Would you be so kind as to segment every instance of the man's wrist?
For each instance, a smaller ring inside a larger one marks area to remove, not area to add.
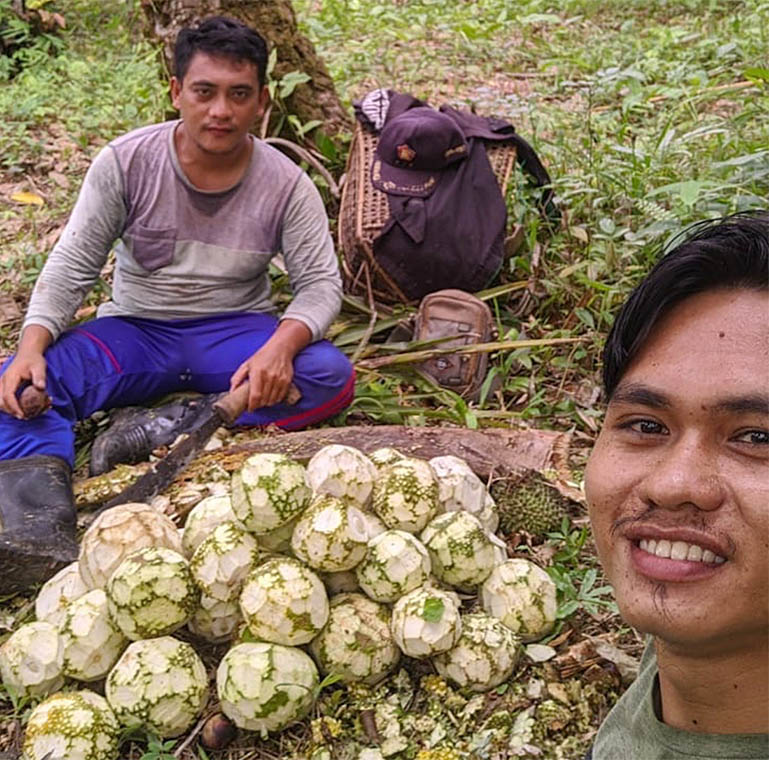
[[[17,355],[30,356],[42,356],[47,348],[53,343],[53,337],[48,329],[40,325],[29,325],[23,330],[17,353]]]
[[[290,318],[281,320],[275,332],[263,347],[270,353],[282,354],[292,360],[296,355],[312,341],[312,333],[304,322]]]

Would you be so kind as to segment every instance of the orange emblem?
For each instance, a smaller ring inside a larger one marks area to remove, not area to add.
[[[416,158],[416,153],[409,145],[404,143],[405,144],[398,145],[396,149],[396,153],[398,160],[404,163],[409,164]]]

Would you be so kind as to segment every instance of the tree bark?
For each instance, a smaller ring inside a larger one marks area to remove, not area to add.
[[[226,489],[231,473],[240,468],[247,457],[258,452],[282,453],[305,462],[322,447],[331,444],[349,445],[369,453],[380,447],[392,447],[409,456],[425,459],[445,455],[461,456],[484,482],[502,480],[518,483],[534,473],[550,470],[559,475],[554,485],[566,498],[582,503],[582,495],[568,483],[569,434],[533,429],[510,430],[504,429],[469,430],[462,428],[383,426],[330,427],[289,433],[258,433],[253,440],[203,453],[180,474],[161,499],[167,512],[181,518],[198,501],[218,489]],[[104,503],[120,493],[149,468],[148,463],[132,467],[120,466],[110,473],[74,483],[77,508],[88,509]]]
[[[209,15],[224,15],[236,18],[257,30],[278,53],[274,76],[279,78],[291,71],[299,70],[310,76],[310,81],[297,87],[286,102],[289,112],[296,114],[303,124],[316,119],[324,122],[319,130],[330,137],[351,130],[351,119],[341,102],[324,62],[317,54],[312,43],[298,31],[295,13],[290,0],[140,0],[147,22],[147,33],[150,38],[162,42],[166,68],[169,73],[173,73],[173,45],[179,30]]]

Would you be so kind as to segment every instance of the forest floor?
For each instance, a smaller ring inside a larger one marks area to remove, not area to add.
[[[570,481],[578,488],[586,458],[601,423],[600,349],[618,306],[671,240],[691,222],[766,205],[769,183],[769,5],[765,0],[520,0],[294,0],[300,24],[326,62],[345,104],[379,86],[410,92],[436,106],[446,102],[510,120],[539,153],[551,174],[564,219],[556,230],[542,222],[535,209],[536,193],[517,169],[508,192],[509,222],[524,224],[524,245],[506,262],[495,286],[481,295],[492,308],[501,341],[540,339],[545,345],[493,352],[490,365],[501,386],[474,404],[427,383],[406,364],[358,369],[355,402],[331,424],[455,425],[470,428],[532,426],[570,433],[572,444]],[[603,716],[629,682],[643,642],[623,624],[600,574],[582,504],[574,504],[561,528],[544,537],[508,536],[514,551],[546,565],[559,589],[559,624],[544,643],[553,649],[541,663],[525,657],[510,684],[478,698],[454,690],[417,663],[375,690],[326,689],[309,720],[265,743],[246,737],[226,752],[207,752],[182,738],[163,746],[145,736],[123,745],[123,758],[292,758],[355,759],[370,744],[359,715],[373,703],[392,705],[391,723],[381,729],[403,737],[404,748],[392,757],[425,760],[514,757],[582,758]],[[34,39],[15,59],[0,57],[0,177],[0,358],[12,353],[31,287],[64,225],[89,161],[107,141],[132,128],[167,118],[170,106],[155,49],[143,39],[137,0],[56,0],[42,5],[66,19],[67,30]],[[358,362],[393,352],[381,342],[393,322],[414,312],[412,308],[378,309],[369,334],[370,314],[360,300],[348,299],[329,337]],[[14,751],[31,704],[0,688],[0,751]],[[0,640],[32,616],[31,600],[17,596],[0,602]],[[77,475],[85,472],[92,438],[110,419],[102,413],[78,427]],[[75,317],[88,320],[110,292],[110,263]],[[274,279],[277,300],[288,298],[285,279],[276,269]],[[8,17],[7,0],[0,0],[0,36]],[[344,155],[328,168],[341,175]]]

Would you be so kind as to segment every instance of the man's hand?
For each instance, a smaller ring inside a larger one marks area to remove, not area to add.
[[[52,336],[46,328],[38,325],[31,325],[24,329],[17,354],[0,378],[0,409],[20,419],[25,419],[25,415],[18,400],[16,393],[22,384],[29,383],[43,392],[46,387],[46,361],[43,354],[45,350],[52,342]]]
[[[246,361],[241,364],[231,378],[230,392],[247,380],[250,386],[247,410],[251,412],[258,408],[277,404],[286,397],[293,377],[293,360],[297,353],[309,343],[312,337],[309,328],[298,320],[284,319],[279,325],[272,337]]]

